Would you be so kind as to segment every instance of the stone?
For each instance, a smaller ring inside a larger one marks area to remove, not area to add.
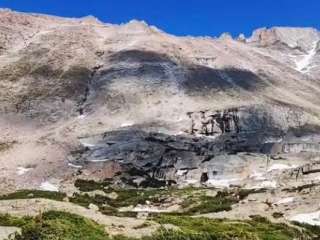
[[[99,211],[99,207],[97,205],[90,203],[88,207],[90,209],[95,211]]]

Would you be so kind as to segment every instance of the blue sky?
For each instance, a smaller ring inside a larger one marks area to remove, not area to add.
[[[121,23],[126,22],[132,19],[144,20],[149,24],[154,25],[167,32],[178,35],[211,36],[218,36],[224,32],[229,32],[235,36],[242,32],[247,36],[251,34],[252,30],[259,27],[282,26],[304,26],[320,28],[320,0],[0,0],[0,7],[5,8],[10,8],[18,11],[43,13],[62,16],[73,17],[80,17],[88,15],[94,15],[104,22],[117,23]]]

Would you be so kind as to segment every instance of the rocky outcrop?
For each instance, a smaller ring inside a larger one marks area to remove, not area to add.
[[[215,134],[221,134],[233,132],[238,134],[240,131],[240,122],[239,124],[240,119],[238,113],[238,108],[228,109],[222,112],[221,111],[211,112],[207,111],[209,110],[200,111],[200,117],[194,116],[197,115],[192,112],[187,113],[191,121],[189,133],[194,134],[197,132],[204,135],[211,136]]]
[[[297,154],[302,152],[319,153],[319,144],[314,141],[319,136],[315,126],[299,126],[303,121],[297,110],[285,109],[275,117],[262,106],[254,106],[218,110],[206,110],[186,113],[187,120],[180,128],[186,131],[179,134],[173,134],[169,131],[157,132],[145,126],[135,125],[93,136],[79,139],[83,146],[70,157],[72,164],[85,167],[94,165],[98,168],[103,169],[106,162],[110,167],[110,162],[122,166],[116,170],[120,173],[119,177],[114,177],[115,182],[120,182],[135,186],[161,186],[169,184],[209,184],[217,178],[224,178],[228,176],[242,176],[248,169],[254,158],[243,157],[247,154],[257,154],[262,156],[266,159],[275,158],[280,154]]]
[[[194,178],[204,182],[208,180],[204,176],[207,172],[207,167],[211,172],[215,171],[221,174],[217,169],[210,169],[217,164],[216,161],[223,163],[218,160],[217,156],[236,152],[240,150],[242,144],[238,144],[239,140],[232,136],[226,136],[216,140],[208,138],[201,138],[189,136],[176,136],[152,132],[147,132],[136,129],[129,129],[127,130],[120,130],[106,133],[97,141],[93,144],[92,139],[82,139],[82,142],[90,141],[90,144],[81,152],[74,155],[73,164],[82,165],[113,161],[119,162],[124,168],[127,173],[132,173],[134,178],[143,177],[148,179],[151,185],[151,181],[164,181],[167,183],[176,183],[184,179],[185,175],[192,174]]]
[[[103,133],[100,137],[86,138],[81,140],[85,147],[80,151],[75,152],[71,160],[73,164],[83,166],[96,164],[102,168],[104,163],[115,162],[123,167],[117,170],[121,173],[119,178],[114,178],[135,186],[160,186],[170,184],[183,184],[187,183],[200,184],[205,184],[218,177],[224,178],[229,175],[238,175],[244,172],[248,169],[248,162],[247,158],[243,158],[242,154],[256,153],[257,154],[275,155],[284,153],[313,152],[318,152],[318,148],[305,143],[295,144],[296,148],[288,150],[288,146],[292,146],[292,143],[286,143],[270,142],[271,136],[257,132],[227,132],[217,135],[213,138],[207,135],[202,137],[189,135],[179,135],[175,136],[162,133],[148,132],[132,128]]]
[[[316,41],[319,41],[320,36],[318,30],[311,28],[301,28],[279,27],[274,27],[269,29],[265,28],[257,29],[248,41],[248,42],[261,44],[259,45],[264,46],[281,45],[288,47],[288,48],[299,49],[306,52],[311,48],[311,44]]]

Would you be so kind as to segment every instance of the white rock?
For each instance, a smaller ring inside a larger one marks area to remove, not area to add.
[[[290,221],[295,221],[300,223],[304,223],[312,225],[316,225],[320,226],[320,211],[315,212],[302,214],[298,214],[289,218]]]
[[[289,198],[285,198],[281,199],[274,204],[278,205],[285,204],[293,202],[295,199],[294,197],[287,197]]]
[[[274,181],[267,180],[263,181],[257,185],[254,186],[249,188],[250,189],[254,189],[269,188],[276,188],[277,186],[277,182],[275,181]]]
[[[95,211],[99,211],[99,207],[97,205],[90,203],[88,207],[90,209]]]
[[[185,175],[188,171],[189,170],[178,170],[176,174],[178,175],[176,176],[181,176]]]
[[[183,181],[187,184],[195,184],[199,182],[198,180],[194,179],[187,179]]]
[[[121,127],[128,127],[134,125],[134,122],[125,122],[121,124]]]
[[[78,165],[76,165],[69,162],[68,165],[70,167],[74,168],[78,168],[79,169],[83,167],[84,166]]]
[[[17,170],[17,175],[21,176],[22,175],[23,175],[33,169],[31,168],[18,167]]]
[[[301,60],[297,61],[296,62],[296,70],[302,72],[302,73],[306,73],[310,70],[308,68],[311,63],[312,58],[316,55],[317,45],[318,41],[316,41],[313,43],[313,47],[309,51]]]
[[[6,227],[0,226],[0,239],[2,240],[9,239],[13,239],[12,237],[17,233],[21,234],[21,229],[16,227]]]
[[[206,185],[210,186],[219,187],[230,187],[231,184],[234,184],[242,180],[238,178],[229,178],[231,179],[225,178],[227,179],[209,179],[206,183]]]
[[[268,169],[268,172],[274,171],[276,170],[280,170],[278,171],[282,170],[291,169],[298,167],[294,165],[292,165],[292,166],[284,164],[275,164],[271,165]]]
[[[137,206],[131,211],[136,212],[142,212],[157,213],[161,213],[170,212],[170,210],[166,209],[160,209],[156,207],[148,206],[143,206],[139,205]]]
[[[264,177],[264,173],[260,172],[254,172],[248,177],[256,180],[266,180],[266,177]]]
[[[88,148],[96,146],[94,144],[83,142],[80,143],[85,147],[89,147]]]
[[[59,191],[59,187],[55,185],[54,185],[51,183],[47,181],[43,182],[42,182],[40,186],[40,189],[46,191],[50,191],[57,192]]]

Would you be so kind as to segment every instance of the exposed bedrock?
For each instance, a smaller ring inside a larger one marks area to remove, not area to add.
[[[103,169],[103,164],[112,162],[120,164],[122,168],[119,178],[123,181],[137,186],[141,183],[144,187],[149,182],[153,187],[156,181],[158,185],[170,184],[207,184],[218,178],[231,177],[249,177],[251,165],[265,165],[264,159],[275,158],[278,154],[309,152],[319,153],[320,145],[313,140],[320,137],[316,127],[307,125],[291,127],[288,126],[288,120],[292,115],[286,116],[286,125],[281,125],[281,119],[275,119],[267,112],[262,110],[259,106],[250,108],[236,108],[212,111],[187,112],[188,119],[185,133],[178,134],[163,133],[145,130],[140,126],[132,126],[81,139],[82,147],[79,151],[74,152],[71,160],[74,164],[86,166],[95,164]],[[293,121],[301,122],[301,118]],[[300,130],[304,128],[302,136]]]

